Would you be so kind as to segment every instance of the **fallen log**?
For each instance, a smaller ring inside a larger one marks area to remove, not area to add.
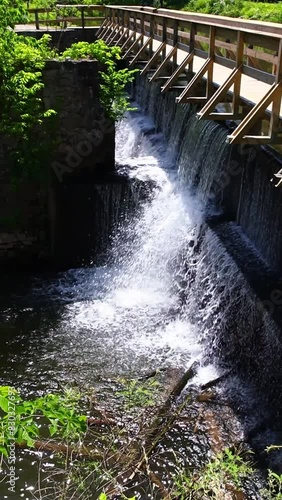
[[[152,449],[151,446],[155,437],[158,436],[157,442],[159,441],[162,436],[160,429],[166,422],[171,427],[176,418],[180,411],[176,411],[173,415],[169,416],[168,413],[172,405],[175,401],[180,395],[186,386],[189,380],[195,376],[198,363],[194,362],[173,387],[164,403],[158,410],[152,423],[148,427],[145,431],[145,437],[146,435],[144,446],[147,454],[152,452],[154,448],[157,443],[156,442]],[[179,407],[183,410],[183,404]],[[167,424],[164,431],[167,432]],[[187,398],[184,402],[187,403]],[[148,449],[149,446],[150,452]]]
[[[190,395],[188,395],[177,409],[170,415],[170,411],[178,396],[179,397],[189,381],[195,376],[198,365],[195,361],[174,385],[164,403],[160,406],[151,422],[143,428],[141,434],[137,435],[130,447],[123,450],[111,458],[111,466],[115,461],[115,465],[122,468],[115,478],[117,482],[121,481],[123,486],[127,483],[132,481],[136,475],[141,470],[146,473],[148,477],[158,488],[162,498],[168,498],[168,493],[158,477],[152,473],[148,474],[147,465],[148,460],[157,445],[166,433],[172,426],[190,399]],[[108,492],[109,493],[113,485],[110,485]]]
[[[201,386],[201,390],[203,390],[214,387],[216,385],[224,380],[229,377],[232,372],[232,370],[229,370],[229,371],[210,381],[202,385]]]

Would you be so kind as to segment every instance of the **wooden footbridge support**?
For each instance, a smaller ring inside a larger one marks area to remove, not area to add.
[[[177,103],[197,103],[201,106],[197,115],[198,119],[221,120],[233,120],[237,125],[235,129],[228,137],[228,143],[268,144],[282,144],[282,110],[281,106],[282,84],[282,25],[274,23],[267,23],[178,11],[141,7],[107,6],[105,19],[97,35],[109,44],[121,46],[124,59],[128,60],[130,66],[138,64],[142,67],[142,74],[148,74],[151,81],[162,81],[162,93],[172,90],[178,91]]]

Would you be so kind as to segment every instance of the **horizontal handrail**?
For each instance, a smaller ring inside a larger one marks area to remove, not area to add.
[[[53,7],[42,8],[29,8],[28,11],[29,14],[34,14],[34,21],[29,21],[27,24],[36,26],[36,29],[40,29],[40,24],[49,25],[61,25],[62,22],[65,28],[66,23],[69,22],[75,23],[75,22],[79,21],[83,29],[85,28],[88,22],[94,22],[92,21],[100,22],[105,19],[105,15],[99,16],[92,16],[86,15],[89,10],[100,12],[104,15],[105,9],[105,5],[88,4],[90,5],[82,4],[75,5],[65,4],[57,4]],[[49,14],[54,12],[55,16],[55,19],[40,19],[39,14]],[[78,15],[68,15],[68,9],[74,9],[79,11]]]
[[[212,26],[215,31],[212,50],[214,54],[215,62],[231,69],[235,67],[238,47],[238,34],[242,34],[243,44],[243,49],[241,58],[242,72],[265,83],[270,84],[274,82],[279,64],[278,56],[280,39],[282,39],[282,25],[275,23],[259,23],[255,21],[250,21],[225,17],[162,9],[155,9],[151,7],[106,5],[106,17],[117,25],[122,25],[146,36],[153,36],[156,40],[165,41],[168,45],[173,45],[177,42],[182,49],[188,52],[193,50],[195,55],[206,58],[211,50],[210,41],[210,30]]]
[[[143,67],[141,74],[150,73],[149,81],[162,80],[161,93],[173,90],[180,93],[176,98],[177,103],[195,102],[203,106],[197,115],[199,119],[220,120],[235,120],[241,122],[228,138],[231,143],[245,142],[252,144],[281,143],[281,124],[282,110],[281,106],[282,88],[282,24],[251,21],[196,13],[136,6],[114,6],[106,6],[106,18],[98,33],[98,37],[110,44],[120,45],[123,53],[123,59],[128,59],[130,65],[140,62]]]
[[[136,13],[143,14],[145,13],[152,14],[157,17],[165,18],[178,21],[184,21],[197,23],[231,29],[231,30],[251,32],[257,33],[261,35],[270,35],[276,37],[282,37],[282,24],[278,23],[267,22],[235,18],[224,16],[205,14],[193,12],[165,9],[162,8],[158,9],[150,7],[113,5],[107,5],[106,7],[110,9],[122,9],[128,11],[135,11]]]

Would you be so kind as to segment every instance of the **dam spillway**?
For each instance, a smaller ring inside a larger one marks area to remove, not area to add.
[[[280,329],[271,310],[265,307],[253,285],[242,271],[238,256],[250,266],[253,277],[259,269],[269,281],[273,271],[230,214],[239,212],[235,200],[226,196],[228,186],[224,185],[225,197],[220,189],[219,174],[233,159],[225,139],[228,130],[218,124],[197,122],[191,106],[175,107],[172,94],[160,99],[159,86],[140,79],[133,90],[140,109],[120,123],[117,132],[116,159],[121,173],[126,171],[132,189],[123,192],[118,184],[100,191],[99,195],[106,209],[118,214],[109,241],[107,224],[100,226],[100,238],[107,238],[108,248],[101,264],[60,273],[41,274],[8,281],[1,294],[1,326],[3,333],[0,376],[3,384],[11,383],[29,396],[56,389],[58,383],[89,383],[105,390],[103,379],[118,376],[136,376],[160,366],[187,366],[196,359],[199,364],[197,378],[193,383],[202,384],[227,370],[231,373],[222,388],[240,414],[246,437],[251,436],[260,451],[269,443],[272,422],[277,422],[280,407],[281,355]],[[19,476],[23,485],[26,478],[24,470]],[[261,231],[266,219],[262,217],[260,224]],[[253,158],[250,149],[246,159]]]

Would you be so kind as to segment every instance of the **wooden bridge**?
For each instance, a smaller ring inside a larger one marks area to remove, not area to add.
[[[228,139],[229,143],[274,144],[282,144],[281,104],[282,84],[282,25],[178,11],[141,7],[107,6],[105,19],[98,32],[98,37],[111,45],[120,45],[123,52],[123,58],[128,60],[130,66],[141,65],[141,73],[149,76],[150,81],[162,81],[161,93],[177,90],[179,95],[175,100],[179,103],[200,103],[198,118],[213,120],[233,120],[237,126]]]

